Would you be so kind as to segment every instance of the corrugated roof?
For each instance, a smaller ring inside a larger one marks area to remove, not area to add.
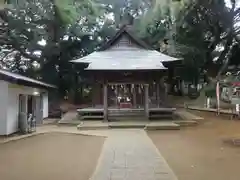
[[[24,81],[27,82],[37,85],[44,86],[42,87],[56,88],[56,86],[42,82],[28,77],[24,76],[14,73],[4,70],[0,69],[0,75],[6,76],[11,79]]]

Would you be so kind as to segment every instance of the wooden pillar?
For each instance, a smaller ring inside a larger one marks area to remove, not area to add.
[[[172,94],[174,91],[174,82],[173,84],[174,80],[173,82],[174,73],[174,69],[172,67],[168,69],[168,80],[169,92]]]
[[[145,100],[145,114],[148,119],[149,117],[149,84],[145,84],[144,86]]]
[[[94,107],[97,103],[97,98],[99,97],[97,93],[97,86],[96,82],[93,86],[92,84],[92,107]]]
[[[160,105],[160,82],[158,82],[160,81],[156,82],[156,89],[157,103],[157,107],[161,106]]]
[[[137,85],[133,84],[133,107],[136,108],[137,107],[137,103],[136,90],[136,86]]]
[[[103,88],[103,100],[104,114],[104,121],[108,121],[108,84],[106,83],[104,83]]]
[[[119,107],[118,106],[118,94],[117,85],[114,85],[114,97],[115,101],[114,99],[115,104],[115,108]]]

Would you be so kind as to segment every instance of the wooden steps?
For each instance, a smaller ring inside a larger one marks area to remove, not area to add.
[[[109,108],[108,111],[108,119],[111,121],[131,120],[147,120],[144,109],[143,108],[137,109],[132,108],[134,109],[128,108],[130,109]],[[100,108],[84,108],[78,110],[79,118],[82,120],[92,120],[97,119],[95,120],[100,120],[104,119],[104,110]],[[168,118],[173,119],[174,115],[175,116],[174,112],[177,110],[174,108],[164,108],[158,107],[160,108],[149,108],[149,119],[164,119]]]

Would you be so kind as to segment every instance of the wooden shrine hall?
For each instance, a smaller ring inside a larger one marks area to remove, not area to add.
[[[81,63],[86,64],[85,73],[89,82],[92,82],[93,86],[92,92],[93,94],[93,100],[92,105],[87,108],[77,110],[82,117],[82,119],[98,119],[100,118],[109,121],[114,120],[114,117],[133,117],[149,119],[168,116],[172,116],[176,109],[168,106],[166,102],[166,88],[163,77],[168,75],[168,69],[164,64],[180,60],[161,53],[155,50],[133,35],[128,26],[123,26],[108,42],[97,51],[79,59],[73,60],[70,62],[77,63]]]

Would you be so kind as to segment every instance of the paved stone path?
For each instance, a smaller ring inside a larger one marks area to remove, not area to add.
[[[96,130],[80,131],[75,127],[60,127],[52,125],[53,126],[48,125],[46,126],[38,127],[36,133],[18,136],[9,137],[0,139],[0,143],[3,143],[24,138],[42,133],[55,132],[69,133],[102,136],[106,137],[104,145],[98,164],[94,173],[90,180],[177,180],[177,178],[155,146],[144,130]]]
[[[144,130],[112,130],[105,142],[102,153],[99,160],[96,170],[91,180],[177,180],[175,175],[150,139],[147,135]]]

